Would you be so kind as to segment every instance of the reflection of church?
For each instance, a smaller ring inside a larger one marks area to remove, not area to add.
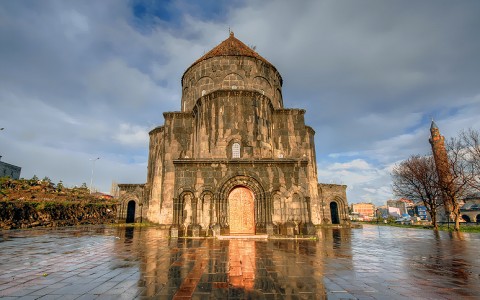
[[[236,234],[275,233],[291,235],[312,233],[313,225],[328,224],[346,224],[348,215],[345,185],[318,184],[313,129],[304,123],[305,110],[284,108],[282,96],[282,78],[276,68],[257,53],[240,41],[231,33],[228,38],[195,62],[187,69],[182,78],[181,112],[164,112],[165,124],[150,131],[150,139],[147,184],[119,184],[120,196],[119,217],[121,221],[134,222],[148,221],[171,227],[173,235],[177,230],[182,234],[201,235],[215,232]]]

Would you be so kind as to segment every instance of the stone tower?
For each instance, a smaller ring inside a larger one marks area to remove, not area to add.
[[[441,135],[439,129],[433,120],[432,121],[430,129],[431,136],[429,140],[432,148],[432,151],[439,180],[442,186],[447,187],[452,184],[452,178],[448,159],[447,152],[445,146],[445,141],[444,136]],[[445,203],[447,212],[451,212],[451,208]]]
[[[120,198],[119,219],[129,221],[148,221],[165,225],[182,234],[209,234],[213,229],[216,233],[245,234],[265,233],[290,234],[306,233],[316,225],[324,223],[347,224],[348,207],[344,185],[318,184],[314,137],[315,131],[304,123],[305,109],[286,109],[283,104],[281,75],[271,63],[236,38],[232,32],[228,38],[196,61],[184,73],[181,80],[182,88],[181,111],[164,113],[165,123],[150,132],[147,184],[120,184]]]

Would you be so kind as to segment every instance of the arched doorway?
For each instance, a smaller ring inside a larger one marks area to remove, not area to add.
[[[331,220],[332,224],[340,224],[340,222],[338,210],[338,206],[337,202],[333,201],[331,202],[330,203]]]
[[[126,223],[134,223],[135,221],[135,212],[136,204],[134,200],[132,200],[128,202],[127,209],[127,214]]]
[[[252,191],[248,188],[243,186],[236,186],[230,193],[228,197],[229,209],[229,218],[230,234],[255,234],[254,200],[254,195]]]

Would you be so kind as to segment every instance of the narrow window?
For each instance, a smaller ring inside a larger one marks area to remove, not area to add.
[[[232,158],[240,158],[240,144],[238,143],[234,143],[232,146]]]

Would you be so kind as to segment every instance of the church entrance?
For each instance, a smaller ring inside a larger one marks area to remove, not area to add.
[[[336,202],[334,201],[333,201],[330,203],[331,219],[332,224],[340,224],[340,222],[338,210],[338,206]]]
[[[135,221],[135,208],[136,204],[134,200],[132,200],[128,202],[127,209],[127,214],[126,223],[134,223]]]
[[[236,186],[230,193],[228,197],[229,209],[229,218],[230,234],[255,234],[254,202],[254,196],[253,192],[249,189],[245,187],[241,186]]]

